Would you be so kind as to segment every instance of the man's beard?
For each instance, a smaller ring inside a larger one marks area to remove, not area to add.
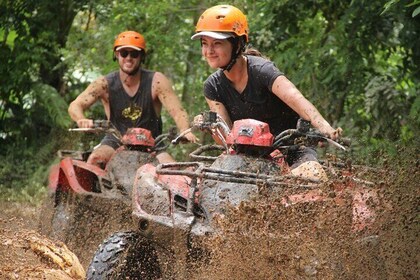
[[[125,71],[127,70],[121,69],[121,70],[128,75],[133,76],[139,71],[140,67],[140,65],[137,66],[137,67],[130,71]]]

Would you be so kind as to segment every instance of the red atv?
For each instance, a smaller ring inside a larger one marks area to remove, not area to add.
[[[339,202],[346,198],[344,186],[335,186],[334,196],[320,192],[317,180],[291,175],[283,156],[288,150],[298,149],[304,145],[315,145],[320,142],[326,142],[345,149],[342,145],[327,138],[309,128],[307,123],[301,122],[296,129],[290,129],[274,137],[269,131],[268,124],[250,119],[235,121],[231,131],[215,113],[210,112],[205,115],[205,122],[198,128],[208,131],[222,139],[223,146],[211,145],[201,147],[191,154],[192,162],[160,164],[156,167],[149,164],[140,167],[135,178],[133,191],[132,212],[134,227],[129,231],[121,231],[114,234],[102,243],[93,258],[87,272],[87,279],[163,279],[182,278],[188,275],[188,262],[201,250],[192,244],[206,236],[217,233],[213,218],[222,216],[229,207],[235,207],[258,196],[263,188],[273,193],[281,191],[290,186],[299,186],[299,191],[282,199],[283,208],[291,205],[318,202]],[[374,214],[368,206],[365,200],[374,198],[375,194],[366,191],[354,183],[353,190],[353,230],[356,232],[366,228],[373,222]],[[219,156],[203,155],[214,149],[218,151]],[[178,142],[179,137],[172,142]]]
[[[82,128],[70,129],[70,131],[80,131],[94,133],[113,133],[123,144],[115,153],[103,169],[99,167],[86,162],[90,152],[72,151],[65,150],[59,151],[60,162],[51,168],[49,176],[49,193],[42,210],[39,226],[40,232],[48,237],[62,241],[77,255],[82,263],[87,265],[90,257],[104,238],[115,231],[129,228],[131,224],[131,197],[134,179],[138,168],[147,163],[154,165],[158,164],[155,153],[166,148],[170,143],[165,143],[171,133],[163,134],[154,139],[149,130],[141,128],[129,128],[123,137],[108,121],[94,121],[94,128]]]

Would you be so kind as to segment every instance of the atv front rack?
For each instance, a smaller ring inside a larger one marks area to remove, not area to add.
[[[219,145],[205,145],[203,146],[202,146],[197,149],[189,154],[190,159],[193,160],[200,161],[213,162],[217,159],[220,154],[216,156],[205,155],[201,155],[205,152],[214,151],[225,151],[225,149],[223,146]]]
[[[307,178],[303,178],[299,176],[291,175],[275,176],[257,173],[237,171],[225,170],[209,167],[201,162],[178,162],[176,163],[169,163],[159,164],[156,169],[156,174],[169,175],[178,175],[187,176],[193,179],[206,179],[224,182],[260,185],[273,186],[290,186],[308,188],[314,188],[314,185],[305,185],[299,184],[299,182],[314,183],[320,183],[320,180]]]

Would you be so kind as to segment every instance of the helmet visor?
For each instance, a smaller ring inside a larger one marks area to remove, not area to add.
[[[231,33],[222,32],[204,31],[202,31],[195,34],[190,38],[193,40],[200,39],[204,36],[207,36],[216,39],[226,39],[235,36]]]
[[[116,49],[116,51],[120,51],[119,50],[127,48],[131,48],[138,51],[141,51],[142,49],[136,46],[130,45],[124,45],[122,46],[118,46]]]

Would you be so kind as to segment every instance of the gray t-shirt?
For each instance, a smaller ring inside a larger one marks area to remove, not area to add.
[[[270,61],[264,58],[247,55],[248,81],[243,93],[238,93],[229,80],[220,69],[208,77],[204,85],[204,94],[208,99],[222,103],[227,110],[232,121],[243,119],[250,118],[265,122],[269,124],[271,132],[276,135],[285,130],[291,128],[295,128],[299,117],[297,113],[295,112],[281,100],[272,92],[272,86],[276,78],[284,74]]]
[[[151,89],[153,77],[155,72],[143,69],[141,69],[141,80],[139,89],[133,97],[129,96],[123,87],[118,71],[108,74],[106,78],[108,82],[109,92],[110,116],[110,120],[123,135],[129,127],[139,127],[147,129],[152,132],[153,137],[156,137],[162,133],[162,122],[161,117],[157,115],[154,108]]]
[[[128,128],[139,127],[147,129],[151,131],[153,137],[155,138],[162,133],[162,122],[161,117],[156,114],[153,104],[152,93],[151,89],[153,77],[155,72],[143,69],[141,69],[141,80],[139,89],[133,97],[129,96],[123,87],[118,71],[110,73],[105,77],[108,83],[109,91],[110,117],[110,121],[118,130],[123,136]],[[117,149],[121,144],[120,140],[111,134],[108,134],[102,139],[101,144],[107,145]]]

